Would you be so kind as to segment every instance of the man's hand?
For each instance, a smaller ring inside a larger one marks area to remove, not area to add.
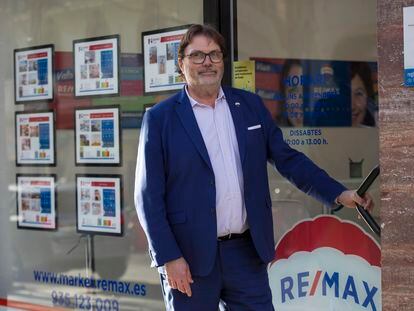
[[[347,190],[343,192],[337,197],[337,202],[349,208],[354,208],[356,207],[356,203],[360,205],[365,209],[368,211],[372,211],[374,207],[374,204],[371,196],[367,193],[362,197],[359,196],[355,190]]]
[[[176,289],[185,294],[189,297],[193,296],[192,295],[190,284],[194,282],[191,275],[189,267],[187,263],[183,257],[165,263],[165,269],[167,277],[168,282],[171,288]]]

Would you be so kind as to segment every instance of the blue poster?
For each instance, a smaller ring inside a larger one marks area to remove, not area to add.
[[[48,123],[42,123],[40,124],[39,125],[39,139],[40,149],[50,149],[49,125]]]
[[[108,50],[106,51],[101,51],[101,66],[102,78],[113,78],[113,52],[112,50]]]
[[[41,188],[40,191],[40,197],[41,213],[46,214],[50,214],[51,212],[51,190],[48,188]]]
[[[304,89],[303,108],[304,112],[303,117],[303,124],[310,126],[351,126],[352,122],[351,92],[349,76],[348,75],[348,63],[337,61],[312,61],[304,64],[304,72],[308,72],[308,81],[304,81],[303,85]]]
[[[105,147],[114,147],[114,121],[112,120],[102,120],[101,128],[102,130],[102,146]]]
[[[114,189],[103,189],[103,202],[104,216],[109,217],[115,217],[116,212],[115,211],[116,208],[115,191]]]
[[[284,127],[305,127],[309,126],[340,127],[375,127],[378,114],[377,75],[377,64],[373,62],[359,62],[323,60],[260,58],[252,58],[255,60],[256,92],[263,99],[273,118],[278,125]]]
[[[48,83],[48,59],[46,58],[44,59],[39,59],[37,62],[37,66],[38,84],[41,85],[47,85]]]
[[[414,86],[414,69],[410,68],[404,70],[404,76],[405,86]]]

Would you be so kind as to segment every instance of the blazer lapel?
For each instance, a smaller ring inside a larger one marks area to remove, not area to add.
[[[204,160],[211,170],[213,170],[203,138],[192,109],[191,104],[183,87],[175,109],[186,131],[190,137],[196,148]]]
[[[246,128],[245,121],[243,115],[243,110],[245,109],[242,101],[238,101],[237,98],[234,98],[230,88],[223,88],[226,98],[226,100],[229,106],[233,120],[234,125],[236,133],[241,161],[242,165],[243,165],[245,159],[246,153]]]

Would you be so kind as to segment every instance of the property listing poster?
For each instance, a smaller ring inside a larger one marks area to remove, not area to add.
[[[56,229],[56,217],[55,194],[55,176],[17,175],[17,203],[18,223],[18,227],[23,228],[32,228],[53,230]]]
[[[122,234],[121,221],[121,176],[81,176],[77,175],[77,230],[84,232],[95,232],[118,235]]]
[[[118,57],[119,35],[98,39],[74,40],[75,88],[75,96],[81,96],[119,94],[118,67]]]
[[[181,40],[188,28],[183,29],[172,30],[144,32],[142,35],[144,59],[144,73],[145,93],[168,91],[180,89],[184,85],[184,81],[178,72],[178,49]]]
[[[32,113],[16,113],[16,149],[17,153],[16,158],[17,165],[55,165],[54,126],[54,113],[52,112]]]
[[[120,137],[119,108],[100,108],[98,109],[80,109],[75,111],[76,124],[75,136],[76,134],[76,164],[120,164],[121,153],[120,148]]]
[[[15,96],[16,102],[53,99],[53,78],[52,73],[53,63],[53,45],[35,48],[18,49],[14,51],[15,61]]]

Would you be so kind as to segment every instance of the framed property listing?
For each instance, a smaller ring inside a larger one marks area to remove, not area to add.
[[[76,165],[99,165],[120,166],[122,157],[121,138],[120,115],[120,110],[118,106],[106,106],[95,108],[79,108],[75,110],[75,161]]]
[[[76,177],[76,196],[77,232],[94,234],[115,235],[123,235],[122,216],[122,175],[82,175],[78,174]]]
[[[56,166],[55,133],[55,119],[53,110],[38,112],[16,112],[15,115],[16,163],[17,166]]]
[[[53,92],[54,45],[41,45],[43,46],[28,47],[14,50],[14,67],[15,101],[17,103],[22,103],[30,101],[53,100],[54,93]]]
[[[56,188],[56,175],[47,175],[35,174],[27,175],[19,174],[16,175],[17,195],[17,227],[21,229],[57,230]]]
[[[119,66],[120,44],[120,35],[112,35],[110,36],[99,37],[77,40],[73,41],[74,71],[74,86],[75,97],[110,95],[119,95],[120,91],[119,86]]]
[[[144,57],[144,94],[148,95],[149,94],[172,91],[181,89],[185,83],[178,71],[178,50],[180,42],[190,25],[186,25],[177,27],[168,28],[144,32],[142,34],[142,49]]]

